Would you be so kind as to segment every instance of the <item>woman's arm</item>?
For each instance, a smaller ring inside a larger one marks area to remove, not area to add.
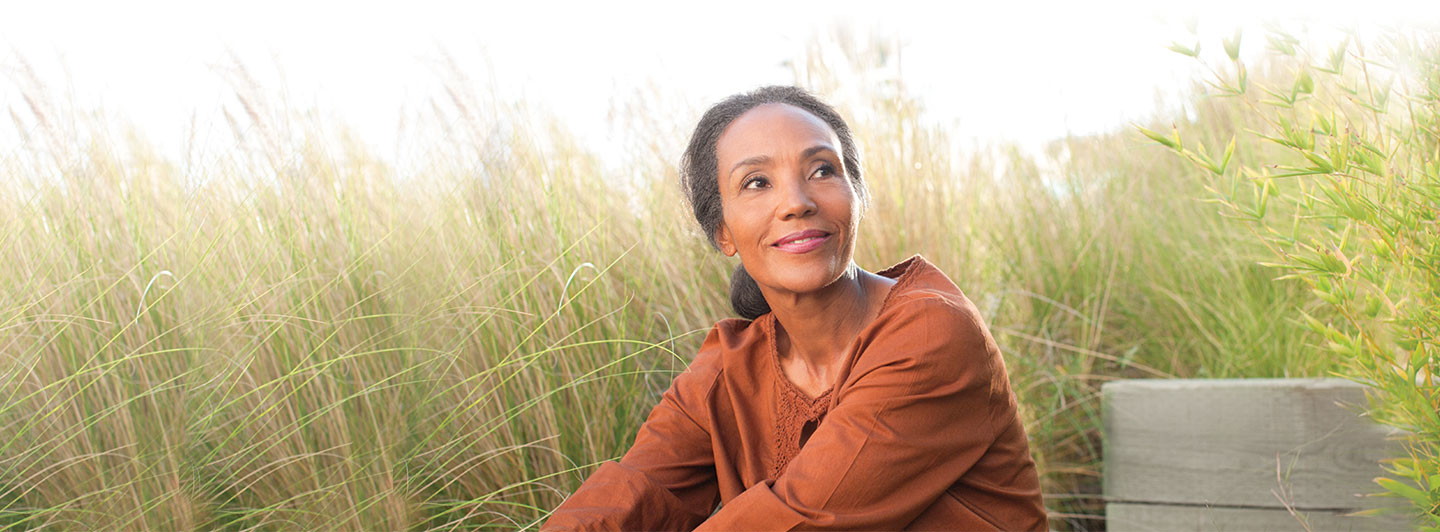
[[[911,300],[882,319],[890,320],[869,344],[850,375],[844,394],[778,480],[758,483],[730,501],[696,530],[746,530],[839,529],[900,530],[912,522],[980,459],[995,440],[997,401],[1009,401],[1001,357],[973,308],[934,296]]]
[[[709,516],[719,501],[711,439],[708,429],[708,408],[705,401],[716,381],[720,363],[719,329],[712,329],[691,366],[675,379],[640,429],[633,445],[619,463],[607,461],[585,481],[580,488],[554,511],[541,530],[691,530]]]

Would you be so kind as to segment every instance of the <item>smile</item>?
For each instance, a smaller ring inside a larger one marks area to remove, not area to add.
[[[830,239],[831,235],[825,234],[816,236],[809,236],[776,244],[773,246],[782,251],[790,253],[806,253],[822,246]]]

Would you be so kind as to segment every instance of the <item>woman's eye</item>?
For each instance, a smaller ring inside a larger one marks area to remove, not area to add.
[[[748,189],[753,188],[758,188],[768,183],[764,177],[754,177],[742,184],[742,188]]]
[[[835,174],[835,171],[833,166],[827,164],[817,168],[814,174],[819,177],[829,177]]]

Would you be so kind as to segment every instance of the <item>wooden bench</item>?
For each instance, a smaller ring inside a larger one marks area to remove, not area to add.
[[[1379,461],[1401,452],[1395,431],[1363,418],[1364,386],[1342,379],[1182,379],[1115,381],[1103,386],[1104,477],[1107,529],[1112,532],[1144,530],[1324,530],[1383,531],[1415,529],[1403,512],[1376,516],[1345,516],[1349,512],[1382,506],[1404,506],[1400,499],[1359,496],[1382,490],[1372,480],[1383,473]]]

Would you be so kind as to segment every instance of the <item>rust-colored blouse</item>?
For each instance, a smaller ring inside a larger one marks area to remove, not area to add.
[[[812,529],[904,530],[1046,530],[1047,522],[1036,472],[1001,354],[975,306],[942,272],[917,255],[879,274],[896,280],[876,319],[858,335],[832,388],[814,399],[798,389],[781,371],[775,340],[776,319],[768,313],[752,321],[728,319],[715,324],[689,368],[677,377],[641,428],[633,445],[620,462],[605,462],[552,515],[542,530],[789,530]]]

